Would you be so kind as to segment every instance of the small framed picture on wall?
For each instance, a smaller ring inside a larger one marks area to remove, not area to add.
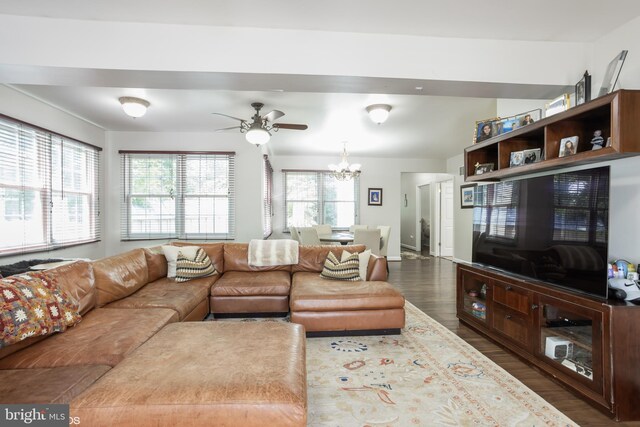
[[[461,209],[473,208],[474,202],[474,190],[477,184],[469,184],[465,185],[461,185],[460,189],[461,203]]]
[[[368,205],[371,206],[382,206],[382,188],[369,188],[368,191]]]

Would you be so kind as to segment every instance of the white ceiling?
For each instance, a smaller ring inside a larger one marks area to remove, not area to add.
[[[377,157],[447,158],[459,153],[470,142],[474,121],[487,117],[478,117],[478,111],[495,111],[495,97],[548,99],[568,88],[558,86],[524,85],[352,77],[116,70],[103,70],[44,67],[21,68],[13,64],[0,64],[0,82],[12,83],[15,88],[111,131],[208,132],[236,124],[233,120],[209,114],[214,111],[246,119],[252,115],[251,102],[265,103],[264,113],[276,108],[287,113],[279,122],[309,124],[307,131],[282,130],[272,137],[271,152],[277,155],[333,155],[342,141],[349,141],[349,153]],[[592,0],[512,2],[489,0],[479,3],[473,0],[443,1],[405,0],[392,2],[379,0],[327,0],[323,2],[272,0],[268,2],[253,0],[210,1],[206,0],[148,0],[99,2],[82,0],[34,0],[26,2],[0,0],[0,14],[88,20],[184,24],[412,35],[441,37],[547,41],[592,41],[639,15],[640,2],[636,0],[618,0],[608,5]],[[117,101],[119,96],[139,96],[152,102],[147,115],[135,121],[124,115]],[[389,120],[380,126],[369,122],[364,107],[381,102],[393,106]],[[268,41],[260,40],[260,47],[270,48]],[[244,137],[237,133],[238,142],[244,142]]]

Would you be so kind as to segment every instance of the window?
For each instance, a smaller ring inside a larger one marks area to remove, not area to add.
[[[233,239],[235,234],[234,211],[234,163],[235,153],[200,153],[178,152],[174,153],[121,151],[121,240],[128,240],[171,239],[169,238],[210,240]]]
[[[50,250],[72,245],[98,241],[100,237],[99,183],[100,175],[99,148],[56,134],[44,129],[4,116],[0,116],[0,228],[2,232],[0,243],[0,253],[4,255]]]
[[[283,171],[285,182],[285,230],[292,226],[304,227],[319,224],[328,224],[337,229],[346,229],[357,222],[359,202],[359,178],[342,182],[330,176],[330,172],[316,171]]]
[[[272,219],[273,213],[272,208],[273,170],[267,155],[263,155],[263,161],[264,159],[263,168],[264,175],[263,184],[263,239],[269,237],[272,233]]]

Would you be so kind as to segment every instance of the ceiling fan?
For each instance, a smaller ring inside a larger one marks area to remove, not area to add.
[[[273,110],[261,117],[260,112],[264,105],[263,103],[255,102],[250,105],[255,109],[255,113],[249,121],[221,113],[211,113],[214,114],[224,116],[240,121],[240,125],[225,128],[217,129],[216,132],[234,129],[239,129],[241,133],[246,133],[246,137],[247,141],[258,146],[268,142],[271,135],[271,131],[276,132],[281,129],[300,130],[305,130],[309,127],[305,124],[274,123],[274,121],[286,114],[278,110]]]

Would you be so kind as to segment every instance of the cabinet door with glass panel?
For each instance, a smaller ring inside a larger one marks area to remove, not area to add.
[[[538,356],[552,366],[595,391],[599,393],[603,393],[603,316],[601,312],[543,295],[538,295],[539,313],[538,323],[539,331]]]
[[[458,313],[466,318],[480,323],[484,325],[489,325],[491,314],[490,308],[491,304],[492,287],[493,281],[487,277],[465,270],[461,270],[460,275],[458,291],[460,293],[457,299],[458,303]]]

